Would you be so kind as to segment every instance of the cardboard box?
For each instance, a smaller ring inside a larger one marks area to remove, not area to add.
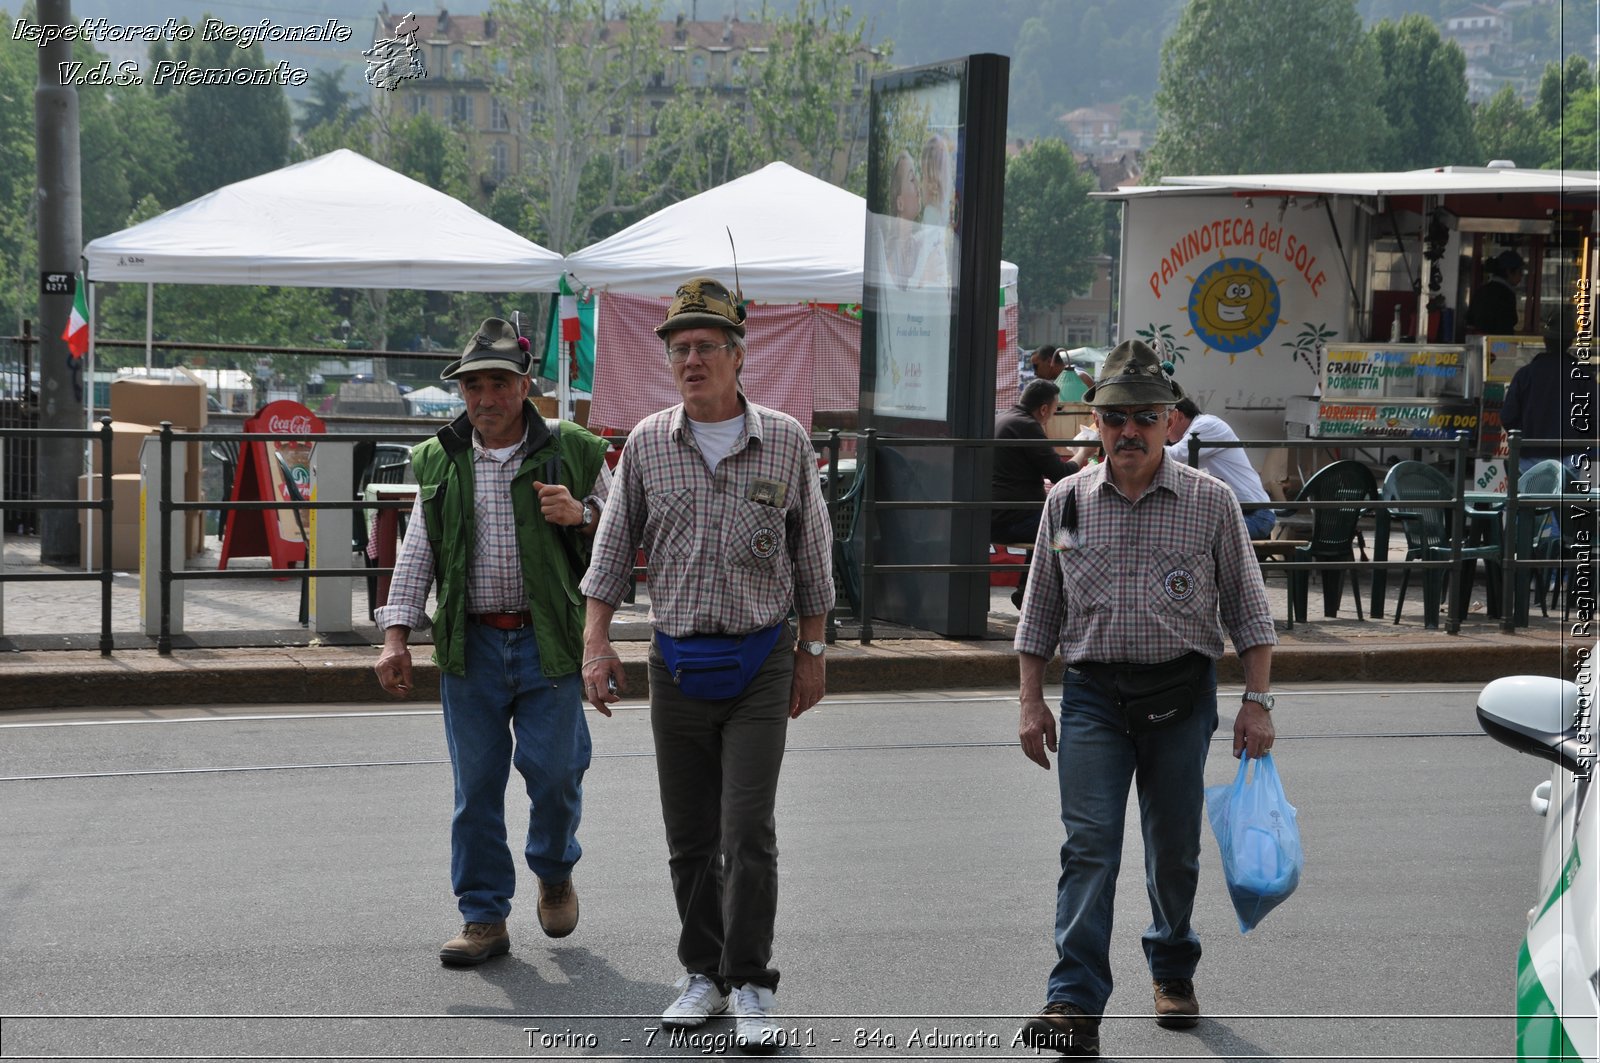
[[[109,396],[110,414],[114,420],[157,426],[163,421],[170,421],[177,430],[198,431],[207,425],[207,390],[203,382],[178,368],[171,378],[137,377],[121,377],[110,383]]]
[[[140,450],[144,440],[159,430],[147,424],[113,420],[111,427],[112,434],[111,447],[111,470],[114,475],[131,473],[136,474],[140,471]],[[96,474],[102,470],[102,447],[97,439],[91,446],[91,468]]]
[[[139,561],[139,501],[141,478],[138,473],[113,475],[111,500],[113,507],[111,515],[112,545],[110,567],[119,570],[137,570]],[[79,510],[80,538],[80,556],[86,564],[96,568],[102,567],[101,552],[104,512]],[[84,475],[78,478],[78,497],[82,500],[97,500],[100,496],[100,477]]]

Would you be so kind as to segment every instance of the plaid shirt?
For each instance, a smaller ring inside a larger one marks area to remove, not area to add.
[[[638,547],[648,555],[652,625],[674,638],[698,634],[745,634],[783,621],[792,606],[801,617],[830,612],[836,600],[831,571],[832,534],[819,484],[815,453],[808,436],[792,417],[745,400],[745,422],[731,452],[710,473],[681,404],[647,417],[632,432],[617,467],[618,489],[597,532],[589,569],[580,587],[585,595],[615,606],[623,597]]]
[[[1064,662],[1160,663],[1193,651],[1214,659],[1222,656],[1224,625],[1237,651],[1277,642],[1262,578],[1235,498],[1224,483],[1164,456],[1150,489],[1130,502],[1107,477],[1107,465],[1097,464],[1055,484],[1047,498],[1014,645],[1018,651],[1049,659],[1059,646]],[[1071,529],[1070,509],[1076,509],[1076,529]]]
[[[468,613],[521,612],[529,607],[523,584],[510,491],[511,482],[529,451],[528,433],[504,463],[497,461],[483,446],[477,430],[472,431],[475,534],[468,569]],[[419,492],[411,516],[411,532],[403,540],[397,557],[386,606],[377,610],[374,618],[380,630],[397,624],[416,629],[426,614],[426,603],[435,572],[431,543],[425,532],[424,510]],[[603,465],[588,497],[601,511],[609,490],[610,471]]]

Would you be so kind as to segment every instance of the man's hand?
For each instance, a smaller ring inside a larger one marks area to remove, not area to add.
[[[1253,759],[1259,759],[1263,754],[1271,749],[1275,741],[1275,728],[1269,712],[1256,702],[1243,701],[1236,716],[1233,731],[1233,754],[1237,759],[1243,749]]]
[[[410,630],[398,625],[386,629],[384,648],[374,667],[380,685],[386,692],[399,697],[408,697],[412,688],[412,660],[405,641]]]
[[[612,715],[610,704],[620,700],[626,689],[626,685],[623,665],[609,639],[585,639],[583,662],[581,675],[584,687],[584,697],[598,712],[607,717]]]
[[[536,480],[532,484],[538,496],[542,515],[547,522],[555,525],[576,527],[582,525],[582,503],[573,497],[565,485],[547,485]]]
[[[794,654],[795,659],[791,689],[789,712],[790,718],[796,718],[817,704],[824,695],[826,683],[825,656],[814,656],[803,651],[799,651]]]
[[[1028,758],[1047,770],[1051,765],[1047,752],[1053,753],[1057,751],[1057,733],[1055,720],[1040,690],[1024,691],[1019,697],[1021,710],[1019,729],[1022,750]]]

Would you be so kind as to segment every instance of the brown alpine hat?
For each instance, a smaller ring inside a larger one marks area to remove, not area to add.
[[[674,331],[701,327],[729,329],[742,338],[745,334],[746,311],[740,299],[730,294],[723,284],[711,277],[697,277],[686,282],[678,288],[663,323],[655,327],[655,332],[663,337]]]
[[[1153,404],[1172,405],[1185,396],[1183,390],[1168,374],[1168,370],[1149,346],[1138,340],[1130,340],[1120,344],[1107,356],[1094,385],[1084,392],[1084,401],[1093,406],[1111,406]]]
[[[506,370],[526,377],[532,369],[531,354],[511,323],[499,318],[488,318],[480,326],[464,350],[461,358],[449,364],[440,374],[440,379],[451,379],[464,373],[494,370]]]

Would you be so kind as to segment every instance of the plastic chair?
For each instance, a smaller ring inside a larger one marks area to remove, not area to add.
[[[1570,507],[1563,508],[1558,503],[1517,508],[1516,543],[1529,546],[1531,557],[1553,561],[1558,560],[1580,545],[1586,547],[1593,546],[1594,518]],[[1570,491],[1571,472],[1559,459],[1546,459],[1529,468],[1518,479],[1518,495],[1547,495]],[[1540,606],[1542,616],[1548,616],[1548,606],[1559,593],[1564,583],[1562,569],[1532,568],[1526,580],[1519,581],[1518,595],[1526,594],[1530,581],[1534,599]]]
[[[857,474],[845,493],[838,497],[833,522],[833,563],[836,588],[848,602],[853,613],[859,616],[861,596],[861,573],[856,539],[860,522],[861,509],[859,502],[864,478],[858,466]]]
[[[1319,508],[1311,511],[1312,523],[1306,545],[1294,550],[1294,561],[1348,561],[1354,566],[1356,541],[1359,534],[1358,523],[1368,508],[1365,504],[1377,499],[1376,482],[1366,466],[1354,460],[1340,460],[1325,466],[1308,479],[1296,497],[1296,501],[1337,501],[1349,503],[1342,507]],[[1310,573],[1304,570],[1288,570],[1291,612],[1294,620],[1305,621]],[[1343,573],[1336,569],[1321,570],[1325,617],[1336,617],[1343,588]],[[1358,619],[1364,619],[1360,598],[1358,571],[1352,566],[1350,573]],[[1286,516],[1296,512],[1291,508],[1278,512]]]
[[[305,567],[308,573],[301,578],[301,591],[298,622],[304,627],[309,625],[309,538],[302,510],[295,507],[292,512],[303,543],[305,543],[308,551]],[[273,455],[277,462],[290,502],[306,502],[293,477],[291,469],[284,457],[273,448]]]
[[[1430,508],[1412,511],[1390,510],[1390,519],[1400,522],[1407,539],[1406,561],[1429,561],[1448,560],[1452,554],[1453,512],[1447,509]],[[1445,501],[1454,498],[1454,488],[1448,476],[1419,461],[1401,461],[1389,469],[1382,488],[1381,498],[1394,501]],[[1438,628],[1440,607],[1446,582],[1444,569],[1427,569],[1423,571],[1424,621],[1427,628]],[[1496,544],[1462,547],[1460,557],[1470,566],[1481,558],[1489,567],[1489,584],[1493,598],[1500,547]],[[1394,621],[1398,625],[1411,573],[1407,568],[1403,573],[1395,604]],[[1468,575],[1470,568],[1457,575]]]

